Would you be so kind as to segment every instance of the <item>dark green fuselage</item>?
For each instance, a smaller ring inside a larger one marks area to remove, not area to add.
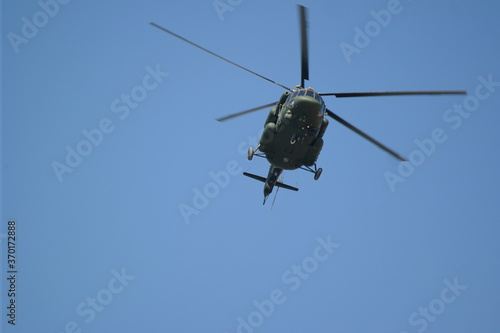
[[[305,166],[314,166],[323,146],[323,141],[322,137],[328,125],[328,120],[324,117],[326,108],[321,96],[309,88],[296,90],[291,93],[287,92],[283,93],[277,105],[271,109],[265,124],[263,133],[259,142],[259,150],[264,153],[271,166],[264,187],[264,202],[271,192],[283,170],[293,170]]]
[[[293,170],[303,166],[313,166],[319,155],[323,145],[323,141],[322,137],[328,125],[328,120],[324,117],[325,113],[325,105],[321,97],[311,89],[301,89],[290,93],[287,92],[282,95],[277,106],[272,108],[264,126],[264,131],[260,140],[260,144],[259,149],[266,154],[267,159],[271,165],[277,168],[287,170]]]

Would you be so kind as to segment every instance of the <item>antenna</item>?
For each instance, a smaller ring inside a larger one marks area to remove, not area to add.
[[[273,207],[278,193],[280,188],[280,186],[277,186],[277,191],[276,189],[275,195],[273,199],[272,204],[270,208],[271,211]],[[283,175],[277,182],[279,183],[283,183]]]

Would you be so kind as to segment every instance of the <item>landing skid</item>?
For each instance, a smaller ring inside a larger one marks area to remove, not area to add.
[[[318,180],[322,173],[322,168],[317,168],[316,163],[314,165],[314,169],[308,166],[303,166],[299,168],[301,169],[310,172],[314,174],[314,180]]]
[[[316,163],[314,165],[314,169],[308,166],[301,166],[300,169],[310,172],[314,174],[314,180],[318,180],[322,173],[323,169],[321,168],[317,168]],[[248,160],[250,161],[252,160],[254,156],[262,157],[264,158],[266,157],[265,153],[261,152],[258,152],[260,145],[258,145],[255,149],[251,147],[248,148],[247,155]]]

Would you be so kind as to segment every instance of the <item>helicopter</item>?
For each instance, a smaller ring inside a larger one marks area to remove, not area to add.
[[[371,142],[400,161],[407,161],[405,158],[337,115],[326,107],[323,96],[334,96],[338,98],[385,96],[422,95],[465,95],[466,91],[458,90],[428,91],[394,91],[331,93],[320,93],[309,87],[305,88],[305,80],[309,80],[308,26],[307,17],[307,7],[298,4],[299,18],[301,61],[301,78],[300,85],[290,88],[244,67],[217,54],[153,22],[149,22],[153,26],[177,38],[228,63],[285,89],[278,101],[215,119],[222,122],[263,109],[271,107],[265,123],[263,132],[256,148],[250,147],[247,154],[248,160],[252,160],[254,156],[266,158],[270,165],[267,177],[244,172],[243,175],[264,183],[264,204],[275,186],[298,192],[298,188],[286,184],[279,178],[283,171],[301,169],[314,174],[314,180],[319,180],[323,170],[317,167],[316,162],[323,147],[323,136],[329,124],[327,116]]]

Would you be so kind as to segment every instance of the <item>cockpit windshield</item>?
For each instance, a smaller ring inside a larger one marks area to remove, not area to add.
[[[313,90],[311,89],[301,89],[299,90],[293,91],[293,93],[289,95],[285,104],[289,106],[289,107],[293,107],[294,103],[294,99],[299,96],[305,96],[313,98],[317,100],[322,106],[322,113],[324,114],[326,110],[326,107],[324,102],[320,95]]]

